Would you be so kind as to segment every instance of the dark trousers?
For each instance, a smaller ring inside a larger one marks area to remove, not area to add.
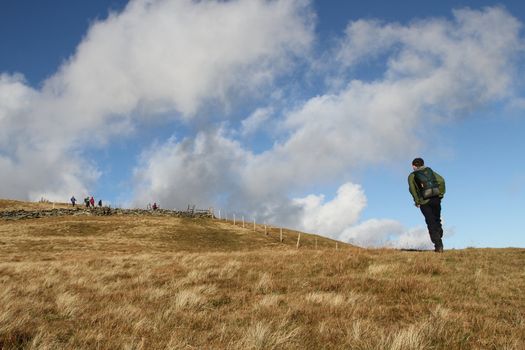
[[[442,248],[443,246],[442,240],[443,232],[441,221],[441,198],[437,197],[432,197],[427,204],[420,205],[420,209],[424,216],[427,226],[431,240],[434,244],[436,248]]]

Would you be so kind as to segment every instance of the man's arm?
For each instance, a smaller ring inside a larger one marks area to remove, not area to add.
[[[441,199],[443,197],[446,191],[446,187],[444,178],[440,175],[438,173],[434,172],[434,174],[436,177],[437,182],[438,182],[440,195]]]
[[[411,173],[408,178],[409,190],[413,198],[415,205],[418,206],[421,204],[421,201],[419,197],[419,193],[415,182],[415,175],[412,173]]]

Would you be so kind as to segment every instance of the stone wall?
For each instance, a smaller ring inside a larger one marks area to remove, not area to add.
[[[200,217],[214,218],[212,211],[178,211],[162,209],[153,210],[133,209],[124,209],[104,207],[100,208],[91,208],[75,207],[77,208],[63,209],[39,210],[24,210],[0,211],[0,219],[9,220],[32,219],[46,217],[71,216],[76,216],[80,215],[87,216],[159,216],[182,217]]]

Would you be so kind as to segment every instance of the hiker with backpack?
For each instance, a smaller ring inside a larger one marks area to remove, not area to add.
[[[408,178],[409,190],[414,200],[415,206],[419,208],[424,216],[431,240],[435,247],[434,252],[443,253],[443,244],[442,240],[443,234],[443,230],[441,222],[441,202],[446,190],[444,178],[430,168],[425,166],[423,158],[415,158],[412,163],[413,171]]]

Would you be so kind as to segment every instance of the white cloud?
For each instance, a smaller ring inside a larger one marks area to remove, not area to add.
[[[355,224],[358,220],[362,211],[366,206],[367,200],[361,186],[351,183],[347,183],[340,186],[334,199],[325,203],[323,195],[310,195],[303,198],[295,199],[294,202],[302,208],[302,213],[299,227],[310,232],[320,232],[328,236],[335,238],[339,238],[340,233],[345,229]]]
[[[524,48],[520,35],[521,23],[502,8],[494,7],[481,11],[466,9],[454,10],[454,21],[438,20],[422,20],[407,26],[395,24],[382,24],[376,21],[358,21],[350,23],[346,31],[346,38],[342,42],[337,57],[341,65],[351,66],[380,53],[388,57],[387,68],[385,75],[386,81],[396,81],[408,79],[423,89],[427,97],[422,100],[422,104],[444,105],[448,101],[446,109],[453,111],[472,107],[495,98],[500,98],[509,95],[515,71],[517,54]]]
[[[429,235],[427,228],[423,227],[406,228],[403,224],[395,220],[385,219],[371,219],[348,228],[343,231],[339,238],[343,241],[364,247],[388,247],[400,249],[407,249],[430,250],[434,248]],[[444,226],[444,233],[443,237],[446,246],[446,239],[451,237],[455,233],[453,228]]]
[[[389,246],[391,241],[391,237],[400,236],[405,230],[402,224],[394,220],[384,219],[370,219],[355,226],[346,228],[341,234],[340,238],[344,241],[360,246],[369,247],[382,247]]]
[[[30,146],[26,147],[22,145],[17,148],[14,158],[0,155],[0,165],[1,171],[0,180],[2,184],[2,198],[28,198],[32,200],[43,198],[56,201],[66,201],[65,195],[74,193],[83,195],[88,193],[86,185],[94,182],[101,174],[89,162],[71,153],[64,154],[59,150],[47,149],[36,149]]]
[[[17,123],[19,118],[23,118],[23,113],[29,106],[36,93],[34,90],[27,86],[22,75],[18,74],[12,75],[4,74],[0,74],[0,151],[9,151],[9,146],[15,141],[13,136],[22,126]]]
[[[135,180],[138,184],[134,204],[138,206],[144,206],[144,203],[155,202],[159,203],[164,207],[184,208],[188,204],[204,205],[222,200],[222,196],[230,196],[239,190],[240,181],[239,176],[241,170],[250,154],[240,147],[239,143],[225,137],[222,130],[217,130],[205,133],[199,133],[195,139],[185,139],[178,142],[174,138],[162,145],[155,145],[141,155],[141,165],[136,169]]]
[[[229,2],[180,0],[174,1],[159,0],[155,1],[132,1],[122,14],[111,16],[106,20],[93,25],[72,59],[54,78],[47,82],[45,89],[54,92],[58,91],[69,98],[81,98],[92,113],[101,115],[130,113],[138,108],[147,117],[155,110],[174,109],[190,117],[207,101],[218,99],[228,106],[232,91],[240,92],[255,91],[263,84],[269,83],[277,73],[288,67],[292,58],[305,53],[312,39],[308,9],[304,1],[233,1]]]
[[[23,76],[2,74],[0,78],[0,168],[1,196],[9,198],[29,198],[35,200],[44,197],[51,200],[64,199],[64,194],[76,190],[83,194],[87,192],[85,184],[89,184],[99,176],[98,171],[90,164],[73,152],[67,152],[60,145],[62,141],[53,139],[45,141],[48,136],[46,129],[36,130],[32,133],[28,129],[39,115],[30,115],[38,96],[38,92],[26,85]]]
[[[390,52],[385,68],[384,79],[371,82],[352,80],[340,90],[314,97],[285,116],[282,126],[288,136],[284,141],[276,143],[272,149],[252,159],[243,176],[251,193],[263,195],[266,190],[282,191],[304,187],[323,181],[344,181],[344,176],[357,167],[403,159],[421,149],[425,137],[431,136],[441,121],[459,116],[482,105],[511,95],[514,70],[514,58],[520,46],[519,23],[500,8],[495,8],[482,11],[457,11],[453,22],[441,20],[422,22],[406,26],[381,26],[376,22],[369,22],[364,33],[349,31],[347,41],[348,50],[366,58],[371,54],[361,42],[368,41],[377,36],[384,37],[384,47],[396,46],[396,50]],[[502,22],[496,34],[482,23]],[[498,45],[491,45],[491,41],[498,41]]]
[[[262,0],[219,1],[165,0],[134,0],[120,13],[113,13],[106,19],[93,24],[72,57],[38,90],[28,87],[21,76],[0,75],[0,160],[3,166],[0,181],[10,184],[0,195],[34,199],[35,195],[44,194],[66,198],[71,194],[86,191],[97,177],[98,172],[90,161],[81,156],[84,150],[96,147],[104,147],[112,138],[125,136],[134,131],[136,119],[146,120],[160,115],[181,116],[188,120],[210,103],[228,110],[237,100],[252,95],[261,96],[271,94],[273,78],[289,69],[293,63],[307,53],[313,37],[312,19],[307,1],[297,0],[266,1]]]
[[[379,20],[357,20],[350,23],[345,30],[345,36],[341,42],[335,56],[338,63],[346,67],[355,65],[366,59],[375,58],[380,54],[394,45],[400,33],[404,28],[397,24],[389,24],[383,25]]]
[[[417,228],[413,228],[400,234],[396,240],[393,239],[392,245],[396,248],[411,249],[433,249],[434,247],[432,243],[427,229],[423,227],[419,227]],[[444,239],[447,239],[448,234],[444,234]]]
[[[244,137],[255,133],[263,126],[265,122],[269,120],[274,112],[270,106],[266,108],[259,108],[254,111],[251,115],[242,121],[241,129],[241,133]]]

